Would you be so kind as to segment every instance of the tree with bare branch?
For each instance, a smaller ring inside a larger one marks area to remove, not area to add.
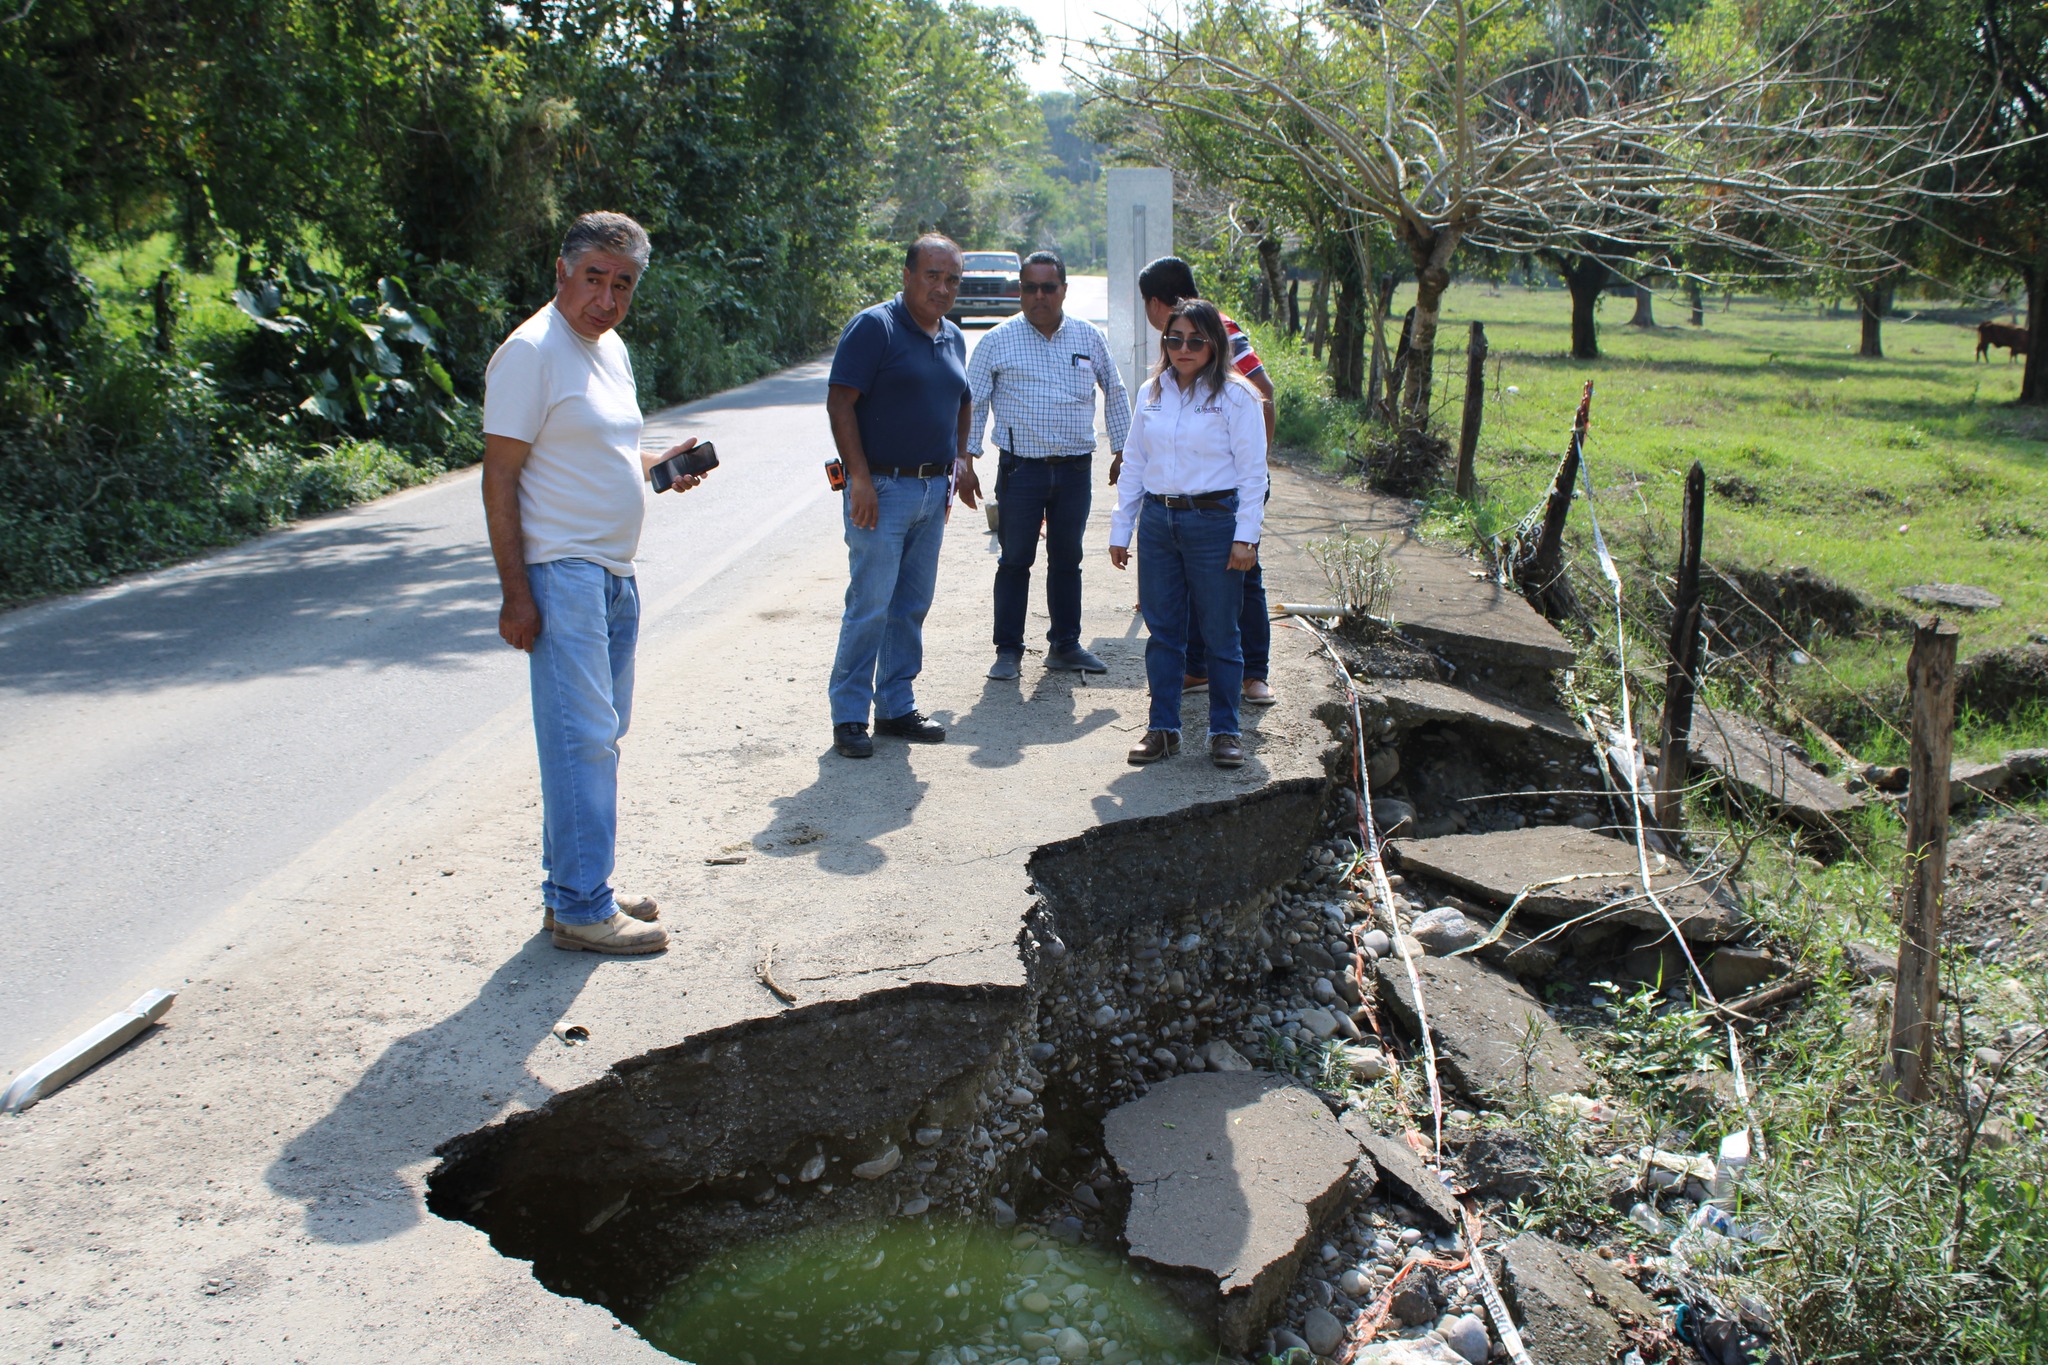
[[[1555,12],[1526,0],[1360,0],[1334,7],[1286,0],[1195,0],[1174,24],[1161,18],[1094,45],[1093,94],[1170,118],[1201,120],[1233,137],[1247,167],[1296,177],[1359,224],[1383,224],[1410,261],[1418,287],[1398,416],[1404,425],[1427,425],[1439,305],[1460,245],[1627,262],[1700,244],[1770,269],[1803,270],[1820,263],[1853,278],[1897,268],[1883,244],[1884,230],[1925,210],[1929,166],[1968,166],[1975,154],[1972,124],[1960,113],[1939,124],[1893,118],[1879,91],[1855,78],[1832,52],[1824,13],[1785,40],[1764,42],[1733,0],[1713,0],[1683,22],[1656,24],[1636,52],[1577,53],[1551,33]]]

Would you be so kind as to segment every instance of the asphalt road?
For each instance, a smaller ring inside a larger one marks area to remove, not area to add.
[[[0,959],[0,1062],[11,1076],[57,1043],[153,986],[177,986],[182,958],[211,941],[222,917],[295,856],[481,736],[530,746],[524,661],[496,638],[497,595],[473,469],[379,502],[282,530],[184,566],[0,617],[0,859],[10,885]],[[650,506],[639,561],[643,594],[642,648],[682,646],[723,601],[774,574],[805,584],[843,556],[837,504],[821,472],[831,447],[823,409],[825,362],[797,366],[726,394],[649,416],[649,447],[691,434],[717,441],[724,465],[700,490]],[[1068,311],[1105,324],[1107,280],[1075,277]],[[718,705],[714,697],[652,697],[641,692],[636,715],[663,708],[686,716]],[[790,722],[828,727],[822,695],[816,713]]]

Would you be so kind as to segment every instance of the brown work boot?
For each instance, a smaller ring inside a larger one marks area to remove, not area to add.
[[[1133,765],[1145,765],[1178,755],[1181,737],[1175,732],[1160,730],[1147,731],[1142,741],[1128,752],[1127,761]]]
[[[615,955],[637,955],[663,951],[668,945],[668,935],[661,926],[642,922],[616,911],[610,919],[587,925],[557,924],[552,933],[553,947],[570,951],[585,951]]]
[[[651,897],[631,897],[623,895],[615,895],[616,909],[639,921],[652,922],[659,920],[659,907]],[[553,911],[544,907],[543,930],[550,933],[557,927]]]
[[[1219,768],[1234,768],[1242,766],[1244,759],[1244,753],[1239,735],[1215,735],[1211,737],[1209,746],[1212,763]]]

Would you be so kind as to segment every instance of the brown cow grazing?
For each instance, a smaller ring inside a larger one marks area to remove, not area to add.
[[[1988,350],[1996,345],[2009,348],[2009,361],[2028,354],[2030,335],[2027,328],[2008,324],[1986,321],[1978,325],[1976,359],[1983,360],[1987,358]]]

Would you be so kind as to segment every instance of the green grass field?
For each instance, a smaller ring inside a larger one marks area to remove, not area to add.
[[[1778,572],[1800,566],[1855,590],[1874,607],[1905,615],[1922,611],[1897,591],[1926,582],[1979,585],[2005,599],[2002,610],[1959,614],[1963,654],[2022,643],[2048,629],[2048,410],[2015,409],[2020,365],[1974,361],[1974,324],[1939,306],[1885,320],[1883,360],[1858,359],[1855,315],[1823,316],[1816,307],[1757,297],[1710,303],[1703,328],[1688,327],[1683,298],[1660,294],[1654,331],[1627,326],[1633,301],[1617,296],[1602,301],[1599,361],[1571,359],[1567,293],[1467,284],[1446,294],[1434,389],[1437,430],[1454,439],[1462,400],[1467,324],[1482,320],[1490,343],[1486,413],[1478,461],[1480,507],[1436,506],[1431,525],[1443,535],[1483,535],[1506,528],[1540,500],[1562,452],[1582,383],[1595,384],[1587,455],[1603,530],[1639,592],[1651,571],[1669,572],[1686,469],[1697,458],[1707,472],[1706,559],[1712,565]],[[1348,411],[1306,396],[1325,392],[1319,369],[1303,350],[1274,356],[1282,387],[1282,437],[1339,460],[1360,433]],[[1902,675],[1906,636],[1873,628],[1858,639],[1822,640],[1815,652],[1850,690],[1888,691]],[[2039,716],[1977,718],[1966,748],[2039,739],[2048,724]],[[1575,508],[1572,526],[1585,549],[1589,521]],[[1397,318],[1413,297],[1405,290],[1393,304]]]
[[[235,254],[222,252],[207,271],[189,272],[179,266],[176,240],[168,233],[160,233],[120,250],[81,254],[77,269],[93,281],[97,300],[108,326],[118,335],[129,338],[147,336],[153,325],[153,291],[160,271],[171,269],[177,291],[178,333],[188,345],[197,337],[226,338],[248,331],[253,325],[229,297],[235,286]]]

